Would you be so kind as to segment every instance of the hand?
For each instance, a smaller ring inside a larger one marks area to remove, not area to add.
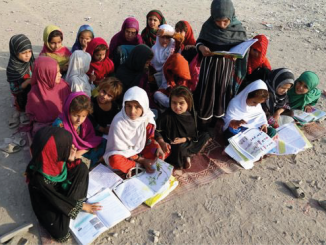
[[[142,164],[145,169],[147,173],[154,173],[155,171],[156,170],[152,168],[152,166],[156,159],[153,160],[151,159],[142,158],[137,161],[141,164]]]
[[[206,57],[207,56],[212,56],[212,54],[211,50],[207,47],[203,45],[200,45],[199,48],[200,52],[201,50],[202,55]]]
[[[304,109],[306,113],[307,111],[309,113],[313,111],[313,107],[309,105],[307,105],[307,107],[306,105]]]
[[[31,85],[31,79],[29,78],[30,79],[26,79],[21,85],[21,86],[23,89],[26,88],[30,83]]]
[[[73,143],[70,151],[70,154],[68,160],[68,161],[72,162],[75,161],[76,157],[77,148],[76,148],[74,144]]]
[[[275,121],[278,125],[279,117],[280,119],[280,114],[276,112],[275,112],[273,116],[275,120]]]
[[[89,149],[85,149],[87,150],[80,150],[76,152],[76,157],[77,159],[82,158],[80,157],[89,151]]]
[[[243,124],[247,124],[248,123],[244,120],[243,119],[239,120],[232,120],[229,125],[229,127],[234,128],[232,129],[237,129],[243,125]]]
[[[68,69],[68,63],[66,64],[60,69],[61,73],[63,73],[67,71]]]
[[[86,51],[88,42],[87,41],[86,39],[83,39],[81,45],[83,51]]]
[[[171,145],[167,143],[162,139],[164,138],[160,138],[158,141],[158,142],[164,153],[169,153],[171,148]]]
[[[188,50],[192,48],[196,48],[195,47],[194,45],[186,45],[185,48],[185,50]]]
[[[83,205],[82,210],[88,213],[93,214],[97,211],[101,210],[102,208],[103,207],[99,205],[99,203],[90,204],[86,203],[83,203]]]
[[[109,129],[111,127],[106,126],[108,127],[101,127],[100,125],[99,130],[99,131],[106,135],[108,135]]]
[[[158,158],[165,159],[165,155],[162,149],[163,148],[158,148],[156,151],[156,157]]]
[[[260,130],[266,133],[267,133],[267,130],[268,126],[269,125],[265,124],[261,126]]]
[[[187,139],[186,137],[180,138],[176,137],[178,138],[175,138],[173,142],[170,143],[173,144],[179,144],[184,143],[188,140]]]
[[[228,59],[230,59],[236,61],[237,58],[230,55],[225,55],[224,57]]]
[[[96,76],[94,74],[90,74],[89,77],[89,81],[91,82],[95,82],[96,80]]]

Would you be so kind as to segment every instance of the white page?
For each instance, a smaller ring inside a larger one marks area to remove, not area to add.
[[[293,110],[294,114],[294,117],[301,121],[306,122],[310,122],[314,120],[315,118],[315,116],[313,114],[304,112],[305,111],[297,110]]]
[[[252,44],[253,45],[256,41],[257,43],[258,39],[251,39],[249,40],[248,40],[237,45],[233,47],[229,50],[230,53],[241,54],[243,56],[245,56],[246,53]]]
[[[277,129],[279,141],[280,141],[284,142],[285,146],[282,146],[286,148],[284,149],[280,149],[280,142],[278,147],[279,148],[278,153],[283,155],[292,154],[296,154],[300,151],[305,149],[307,143],[303,137],[302,136],[299,130],[295,124],[291,123],[292,124],[287,124],[282,126]]]
[[[254,167],[254,163],[253,161],[245,160],[235,148],[230,144],[225,148],[225,152],[232,158],[237,162],[245,169],[252,169]]]

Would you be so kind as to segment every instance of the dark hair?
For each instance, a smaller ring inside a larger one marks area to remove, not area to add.
[[[87,114],[92,114],[93,110],[93,108],[90,99],[85,95],[82,95],[75,97],[71,102],[69,110],[70,115],[72,113],[78,113],[86,110],[89,113]]]
[[[93,53],[93,55],[98,52],[103,50],[107,51],[108,49],[106,45],[102,44],[101,44],[99,45],[95,48],[95,49]]]
[[[62,42],[63,38],[63,36],[62,32],[58,30],[55,30],[51,32],[48,38],[48,42],[52,42],[50,41],[55,37],[60,37]]]
[[[188,110],[191,111],[191,109],[193,106],[193,97],[191,92],[187,87],[183,86],[177,86],[171,91],[170,96],[170,104],[173,96],[178,97],[183,97],[188,105]]]
[[[268,99],[269,95],[268,91],[263,89],[259,89],[254,91],[253,91],[248,94],[247,99],[255,98]]]
[[[123,85],[121,81],[118,78],[114,77],[108,77],[110,78],[106,78],[99,84],[98,88],[98,91],[103,90],[101,89],[108,90],[111,92],[112,92],[114,98],[113,98],[114,100],[118,99],[121,95],[123,90]]]
[[[188,29],[186,24],[184,23],[186,22],[180,21],[178,22],[177,22],[175,26],[175,30],[177,30],[177,29],[181,31],[179,32],[185,31],[187,34]]]

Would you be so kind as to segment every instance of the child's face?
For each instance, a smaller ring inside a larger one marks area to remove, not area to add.
[[[93,58],[94,61],[100,61],[104,60],[104,59],[106,55],[106,50],[99,50],[98,52],[94,53]]]
[[[91,32],[89,31],[84,31],[80,33],[79,38],[79,42],[82,48],[86,48],[88,43],[93,39],[93,36]]]
[[[179,115],[185,113],[187,111],[188,107],[188,105],[184,97],[180,97],[172,96],[171,99],[171,108],[173,112]]]
[[[286,94],[288,90],[292,87],[292,84],[285,84],[277,88],[276,92],[278,95],[282,95]]]
[[[137,32],[138,31],[134,28],[126,28],[125,31],[125,37],[128,42],[133,41],[135,39]]]
[[[148,19],[148,24],[150,28],[157,30],[160,23],[159,19],[155,16],[149,16]]]
[[[148,68],[150,64],[151,60],[147,60],[145,64],[145,65],[144,69],[148,69]]]
[[[62,46],[62,40],[60,36],[56,37],[53,37],[49,43],[49,45],[52,51],[56,51],[60,49]]]
[[[159,37],[159,41],[160,45],[164,48],[168,46],[171,40],[171,37],[165,36],[161,37]]]
[[[255,59],[259,59],[261,57],[261,53],[258,49],[251,47],[250,50],[250,54],[249,52],[250,57],[251,57]]]
[[[108,89],[102,89],[99,91],[99,95],[97,97],[97,101],[101,104],[105,104],[109,103],[113,101],[114,97],[113,93]]]
[[[136,101],[126,101],[125,104],[125,111],[127,115],[130,119],[135,120],[140,117],[143,113],[143,110],[140,104]]]
[[[300,95],[308,93],[309,90],[307,85],[302,81],[297,81],[295,87],[295,93]]]
[[[70,120],[74,127],[77,128],[85,121],[88,115],[88,111],[84,110],[85,111],[77,112],[71,112],[70,115]]]
[[[224,19],[219,19],[215,20],[215,24],[222,29],[226,29],[230,24],[230,20],[227,18],[222,18]]]
[[[58,84],[60,83],[62,75],[60,72],[60,68],[58,64],[57,67],[57,71],[55,83]]]
[[[186,33],[183,29],[182,31],[178,29],[176,29],[175,32],[181,34],[184,38],[186,34]]]
[[[30,61],[32,54],[32,50],[30,49],[28,49],[18,54],[18,59],[22,61],[27,63],[28,62]]]
[[[258,105],[259,104],[263,103],[267,100],[266,99],[258,97],[259,98],[253,97],[255,98],[247,98],[246,102],[248,106],[254,107]]]

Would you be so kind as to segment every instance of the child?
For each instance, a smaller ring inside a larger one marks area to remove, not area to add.
[[[144,43],[150,47],[152,47],[156,42],[156,34],[160,25],[166,24],[166,21],[161,11],[157,10],[152,10],[147,14],[146,19],[146,26],[143,30],[141,34],[142,38]]]
[[[109,131],[110,125],[114,117],[120,110],[119,106],[116,102],[120,97],[122,93],[123,87],[121,82],[117,78],[111,77],[105,79],[98,87],[99,92],[97,96],[91,98],[93,106],[93,113],[89,115],[89,117],[95,129],[96,135],[100,136],[107,135]]]
[[[73,139],[73,143],[77,150],[76,153],[76,158],[81,158],[82,156],[91,160],[91,167],[93,167],[104,154],[106,140],[100,137],[96,136],[91,122],[87,117],[88,115],[92,113],[92,107],[90,99],[85,93],[81,92],[75,92],[70,95],[65,102],[63,109],[63,113],[54,121],[53,126],[59,127],[63,128],[72,134]]]
[[[164,155],[160,147],[154,139],[155,126],[154,115],[152,111],[150,110],[148,97],[145,91],[139,87],[135,86],[126,91],[123,100],[122,109],[114,118],[110,127],[106,151],[104,158],[105,161],[112,169],[119,170],[126,173],[138,163],[142,165],[148,173],[152,173],[155,171],[151,166],[157,157]]]
[[[53,25],[49,25],[44,29],[43,36],[43,41],[44,43],[43,48],[40,54],[40,55],[47,56],[54,58],[58,63],[60,68],[60,73],[64,73],[66,72],[68,68],[69,58],[71,54],[71,53],[68,48],[62,45],[63,38],[63,34],[59,27]]]
[[[248,85],[243,91],[242,91],[230,101],[224,118],[224,135],[226,140],[242,131],[244,131],[249,128],[259,128],[266,133],[271,137],[275,136],[276,132],[272,127],[268,127],[267,119],[265,114],[262,108],[261,103],[265,103],[268,98],[268,92],[267,85],[262,80],[258,80]]]
[[[95,36],[93,29],[90,25],[83,25],[79,28],[76,39],[71,51],[72,53],[77,50],[81,50],[86,51],[87,45]]]
[[[309,71],[305,71],[305,72],[301,74],[299,78],[295,81],[294,86],[289,90],[288,95],[291,109],[294,109],[303,110],[307,112],[311,112],[313,111],[313,107],[318,101],[321,95],[321,92],[317,87],[319,83],[319,79],[317,75],[313,72]]]
[[[90,68],[87,74],[90,78],[90,81],[94,83],[97,86],[104,78],[109,76],[114,70],[114,65],[112,61],[111,59],[110,61],[109,55],[108,46],[105,40],[99,37],[97,37],[92,40],[87,46],[87,47],[86,51],[91,55],[92,59],[90,66]]]
[[[196,46],[198,52],[203,58],[201,65],[198,85],[194,94],[195,104],[198,112],[198,116],[202,125],[206,128],[207,124],[212,117],[223,117],[229,102],[234,95],[235,84],[233,81],[233,75],[234,73],[238,75],[238,68],[234,68],[235,62],[233,58],[223,56],[213,55],[211,51],[222,50],[228,50],[232,47],[246,40],[247,40],[246,33],[241,23],[235,18],[235,11],[231,0],[213,0],[211,7],[211,17],[203,24]],[[246,59],[239,60],[246,62]]]
[[[164,153],[171,152],[166,161],[178,168],[190,169],[191,165],[190,156],[193,154],[197,154],[207,142],[211,136],[207,133],[198,134],[197,128],[195,110],[194,112],[192,95],[189,89],[183,86],[178,86],[171,91],[170,98],[170,107],[163,114],[159,116],[157,123],[156,136],[157,141],[160,145]]]
[[[183,20],[184,21],[180,21],[175,25],[175,29],[176,33],[180,33],[184,38],[184,41],[181,48],[182,52],[181,53],[189,63],[192,61],[195,56],[196,56],[197,52],[195,48],[196,41],[194,37],[193,31],[189,23],[188,22]]]
[[[19,121],[23,124],[29,123],[28,118],[25,113],[25,109],[27,101],[27,95],[31,88],[31,77],[34,64],[34,57],[30,40],[23,34],[22,34],[12,36],[9,43],[10,56],[8,64],[6,71],[7,76],[7,80],[10,85],[10,89],[15,99],[15,106],[17,110],[12,117],[9,122],[9,127],[12,128],[19,126]]]
[[[91,58],[90,54],[85,52],[81,50],[77,50],[70,56],[69,67],[66,75],[66,79],[69,84],[70,84],[71,90],[73,92],[77,92],[81,91],[86,93],[90,98],[91,95],[91,89],[92,91],[91,85],[89,81],[89,77],[86,74],[89,69],[91,60]]]

